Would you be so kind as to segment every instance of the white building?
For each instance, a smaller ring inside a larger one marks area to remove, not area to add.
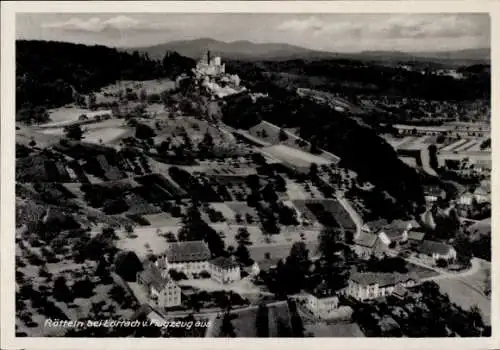
[[[241,280],[241,274],[240,267],[237,263],[232,260],[228,258],[223,257],[219,257],[214,259],[209,262],[209,270],[212,279],[222,284],[229,284]]]
[[[162,274],[158,268],[154,264],[150,264],[145,267],[145,269],[137,274],[137,282],[146,288],[151,301],[154,306],[162,307],[172,307],[181,305],[181,288],[169,277],[167,273]]]
[[[351,276],[347,286],[344,290],[344,294],[348,295],[360,301],[388,296],[392,294],[397,286],[406,287],[410,287],[416,285],[416,277],[407,274],[389,273],[374,273],[369,272],[365,273],[356,273]]]
[[[208,261],[211,257],[211,254],[207,244],[203,241],[186,241],[184,242],[174,242],[169,244],[164,256],[159,258],[157,262],[158,267],[163,268],[168,271],[172,269],[186,274],[188,277],[194,273],[198,274],[203,271],[209,271]]]
[[[198,74],[210,76],[219,76],[225,74],[225,64],[222,64],[220,57],[213,57],[210,51],[207,52],[196,65],[196,71]]]
[[[336,295],[332,295],[326,294],[319,292],[315,292],[311,293],[307,293],[305,301],[305,305],[308,310],[316,317],[322,319],[328,319],[338,310],[339,306],[339,299]]]
[[[466,193],[461,194],[458,200],[458,203],[462,205],[468,205],[468,206],[472,205],[473,199],[474,199],[474,195],[469,192],[464,192]]]
[[[450,245],[439,242],[427,240],[424,240],[421,245],[417,249],[419,253],[425,256],[431,257],[435,264],[439,260],[445,260],[449,262],[455,260],[457,256],[456,250]]]

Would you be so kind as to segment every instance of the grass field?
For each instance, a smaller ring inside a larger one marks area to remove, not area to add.
[[[162,213],[143,215],[144,218],[150,222],[152,227],[168,227],[180,225],[181,219],[172,217],[169,213],[162,212]]]
[[[167,248],[168,244],[166,239],[157,233],[157,229],[163,233],[172,232],[176,235],[181,226],[164,226],[160,228],[146,227],[136,227],[134,231],[135,237],[127,237],[126,233],[122,231],[117,231],[117,234],[120,238],[117,244],[117,247],[124,250],[134,251],[140,258],[144,259],[149,254],[154,254],[156,255],[163,254]]]
[[[262,150],[265,153],[286,163],[292,164],[299,167],[308,167],[312,164],[315,163],[319,165],[330,164],[329,161],[319,156],[285,145],[275,145],[273,146],[267,147]]]
[[[61,107],[54,109],[48,110],[49,116],[51,121],[45,124],[43,124],[44,126],[55,125],[63,124],[67,122],[77,121],[82,114],[95,113],[89,109],[72,106],[70,107]]]
[[[482,314],[484,320],[486,324],[491,324],[491,299],[490,299],[484,295],[485,273],[491,273],[489,263],[483,263],[482,268],[477,273],[465,277],[440,279],[436,280],[442,293],[447,293],[451,301],[457,304],[466,310],[470,309],[473,306],[478,306]]]
[[[131,131],[126,128],[104,128],[100,129],[96,129],[90,130],[84,134],[84,141],[94,143],[101,144],[99,143],[107,144],[130,135]]]
[[[287,195],[290,200],[305,200],[311,197],[310,196],[304,189],[303,186],[294,181],[288,179],[286,184],[287,190]]]

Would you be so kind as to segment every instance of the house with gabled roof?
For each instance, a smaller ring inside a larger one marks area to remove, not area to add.
[[[164,255],[159,259],[158,264],[162,265],[167,271],[172,269],[177,271],[182,272],[188,276],[201,273],[203,271],[209,271],[209,261],[211,258],[211,253],[206,242],[201,240],[199,241],[191,241],[175,242],[169,243]]]
[[[367,259],[373,254],[379,238],[376,234],[363,231],[354,239],[354,243],[353,250],[360,258]]]
[[[351,274],[348,285],[344,290],[343,293],[361,301],[370,299],[374,299],[391,295],[395,290],[397,286],[406,287],[410,287],[416,285],[418,278],[417,276],[411,273],[403,274],[397,273],[362,272],[364,273],[355,273]]]
[[[429,240],[425,240],[417,247],[417,251],[421,254],[432,258],[435,264],[439,260],[453,261],[457,258],[457,253],[455,249],[450,245],[443,243]]]
[[[214,259],[210,260],[208,265],[211,278],[219,283],[224,284],[229,284],[241,280],[241,273],[239,264],[231,259],[222,256]]]
[[[322,284],[310,292],[306,293],[305,304],[306,308],[316,317],[323,319],[327,319],[337,312],[339,308],[339,299],[337,295],[326,288]]]
[[[162,273],[158,267],[151,263],[146,263],[144,270],[137,274],[137,283],[143,286],[147,289],[150,300],[154,306],[162,307],[172,307],[181,305],[181,288],[169,277],[168,273]]]

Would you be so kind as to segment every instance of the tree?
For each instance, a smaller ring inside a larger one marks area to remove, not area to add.
[[[145,140],[153,137],[156,135],[154,129],[149,126],[145,124],[139,123],[136,126],[135,132],[135,136],[136,138]]]
[[[260,303],[258,309],[256,319],[256,323],[257,337],[269,337],[269,311],[267,305],[264,303]]]
[[[96,95],[94,93],[90,93],[88,97],[88,108],[91,110],[95,110],[97,109],[96,102]]]
[[[145,89],[141,89],[139,92],[139,100],[143,103],[145,103],[147,100],[147,94]]]
[[[338,290],[344,287],[347,282],[349,275],[349,266],[346,264],[346,260],[344,254],[344,245],[341,237],[342,233],[339,229],[329,228],[325,228],[320,232],[318,250],[320,258],[317,262],[317,269],[320,275],[325,282],[328,288],[334,291]]]
[[[437,156],[437,149],[436,145],[433,144],[428,147],[429,157],[429,164],[431,168],[437,170],[439,167]]]
[[[228,312],[225,312],[223,318],[219,336],[224,337],[236,337],[236,333],[235,332],[234,327],[231,321],[233,316]]]
[[[309,171],[309,175],[312,180],[316,179],[318,175],[318,165],[315,163],[311,163]]]
[[[237,213],[236,215],[235,213],[235,221],[238,223],[242,223],[242,218],[241,214]]]
[[[235,237],[236,241],[240,244],[245,245],[247,246],[252,244],[252,242],[250,240],[250,234],[247,228],[245,227],[240,227],[236,236]]]
[[[66,283],[66,279],[62,276],[60,276],[55,279],[53,288],[54,298],[59,301],[66,302],[70,302],[74,299],[73,295],[71,291],[68,287]]]
[[[87,276],[82,280],[77,281],[73,284],[72,289],[73,295],[77,298],[89,298],[94,295],[93,289],[94,291],[94,285]]]
[[[236,258],[242,265],[247,266],[251,265],[254,261],[250,258],[250,254],[246,245],[239,243],[234,254]]]
[[[143,265],[140,260],[137,256],[133,251],[124,251],[117,254],[115,259],[114,266],[115,272],[120,276],[126,281],[131,282],[135,282],[136,280],[137,273],[143,270]]]
[[[291,283],[292,279],[295,290],[299,290],[305,287],[305,284],[308,274],[311,263],[309,259],[309,252],[304,242],[295,242],[291,248],[290,253],[286,260],[285,265],[285,269]]]
[[[282,142],[287,141],[289,137],[288,136],[286,132],[284,131],[286,130],[280,129],[279,134],[279,138],[280,142]]]
[[[71,125],[66,128],[65,127],[65,132],[66,136],[68,139],[77,140],[81,140],[83,136],[83,132],[80,127],[79,125]]]

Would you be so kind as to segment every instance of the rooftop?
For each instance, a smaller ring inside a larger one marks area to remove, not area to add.
[[[418,251],[422,253],[431,255],[435,253],[435,254],[444,255],[448,254],[453,247],[447,244],[446,244],[439,242],[427,240],[424,240],[420,246],[418,247]]]
[[[144,284],[153,286],[156,290],[162,290],[166,284],[170,279],[167,277],[163,277],[159,269],[153,264],[147,264],[144,270],[140,274],[141,277]]]
[[[387,220],[383,219],[378,219],[380,220],[371,221],[366,223],[365,225],[369,230],[371,232],[376,232],[387,225],[389,225],[388,224]]]
[[[444,191],[438,186],[424,186],[424,194],[427,196],[440,196],[442,195]]]
[[[178,242],[170,243],[165,254],[169,263],[189,262],[200,261],[205,261],[210,259],[211,255],[210,251],[207,244],[203,241],[186,241],[184,242]]]
[[[239,266],[237,263],[232,260],[228,258],[224,257],[220,256],[222,257],[218,257],[210,261],[211,264],[219,267],[223,269],[230,269],[235,268]]]
[[[411,231],[408,232],[408,240],[421,241],[423,240],[425,236],[425,232],[411,230]]]
[[[417,281],[417,276],[412,273],[400,274],[402,273],[390,273],[368,272],[361,273],[355,273],[351,275],[350,279],[354,282],[361,285],[365,286],[378,284],[381,287],[395,285],[402,282],[406,282],[410,280]]]
[[[367,247],[371,248],[374,247],[378,237],[376,234],[364,232],[361,232],[360,236],[356,239],[354,241],[355,244],[360,246]]]

